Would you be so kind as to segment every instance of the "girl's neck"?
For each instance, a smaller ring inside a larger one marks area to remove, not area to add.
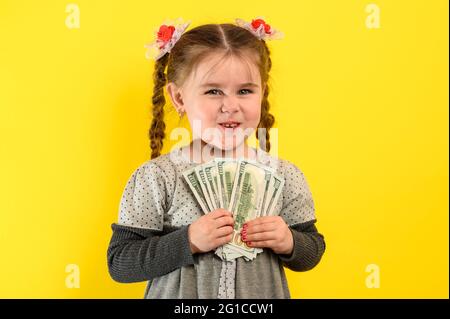
[[[257,154],[255,149],[248,146],[245,141],[240,145],[234,149],[226,150],[220,149],[204,142],[202,139],[192,141],[184,150],[190,153],[184,155],[193,162],[200,163],[205,163],[210,161],[217,157],[228,158],[240,158],[242,157],[251,159],[255,159]]]

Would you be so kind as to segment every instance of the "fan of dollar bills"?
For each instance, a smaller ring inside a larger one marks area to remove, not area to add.
[[[233,213],[234,221],[233,239],[228,243],[217,248],[215,252],[222,260],[230,260],[241,257],[248,261],[254,259],[263,249],[249,247],[242,240],[240,234],[244,223],[261,216],[269,216],[274,214],[274,209],[284,185],[284,179],[276,173],[274,169],[253,160],[247,159],[216,158],[210,162],[198,165],[183,172],[183,175],[195,197],[205,214],[219,208],[224,208]]]

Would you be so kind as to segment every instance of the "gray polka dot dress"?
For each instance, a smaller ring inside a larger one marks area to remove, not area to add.
[[[289,298],[290,296],[283,267],[283,258],[266,248],[253,261],[246,261],[242,258],[224,262],[213,252],[194,254],[195,265],[184,266],[162,276],[149,279],[145,298],[221,298],[225,299],[244,298]],[[174,229],[190,224],[203,215],[203,212],[182,176],[182,172],[198,164],[185,157],[181,148],[176,148],[171,152],[146,162],[139,166],[132,174],[125,186],[119,208],[118,225],[161,231],[165,228]],[[275,209],[289,226],[315,221],[314,203],[303,173],[292,163],[275,157],[258,149],[258,161],[273,168],[285,178],[285,185]]]

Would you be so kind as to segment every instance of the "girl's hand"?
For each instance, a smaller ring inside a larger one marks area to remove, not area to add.
[[[208,252],[218,247],[231,241],[233,233],[234,221],[231,212],[221,208],[204,215],[188,226],[188,236],[192,253],[199,253]]]
[[[242,240],[250,247],[258,247],[262,248],[264,247],[271,248],[276,254],[291,254],[294,246],[293,237],[291,232],[288,226],[281,216],[263,216],[247,222],[243,226],[241,233]]]

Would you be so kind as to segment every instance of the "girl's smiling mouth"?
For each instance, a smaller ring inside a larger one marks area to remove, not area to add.
[[[235,121],[230,121],[232,120],[224,122],[218,123],[218,124],[224,128],[230,128],[234,129],[240,126],[241,124],[242,123]]]

